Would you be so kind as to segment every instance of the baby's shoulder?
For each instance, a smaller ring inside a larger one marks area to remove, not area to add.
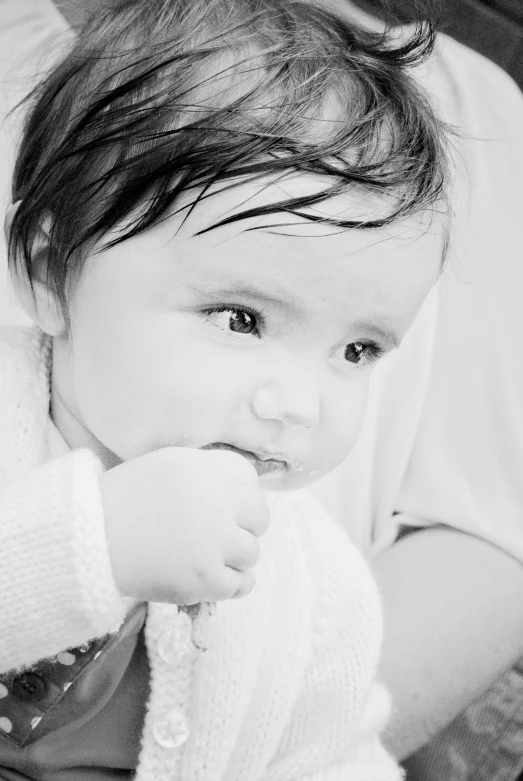
[[[0,392],[9,387],[8,382],[15,382],[25,385],[35,385],[47,377],[51,348],[51,341],[42,331],[34,326],[1,326],[0,331]]]

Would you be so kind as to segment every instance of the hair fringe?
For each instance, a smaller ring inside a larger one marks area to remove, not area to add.
[[[377,33],[361,29],[325,8],[299,0],[121,0],[90,18],[69,54],[28,97],[28,113],[13,177],[12,202],[21,201],[9,234],[10,262],[22,262],[31,280],[35,273],[32,248],[44,217],[52,214],[47,276],[65,306],[67,279],[80,269],[86,252],[118,227],[118,235],[102,245],[102,250],[142,233],[173,212],[182,193],[196,191],[192,209],[218,187],[228,189],[242,182],[282,176],[291,171],[317,175],[330,183],[309,196],[284,199],[268,205],[245,209],[201,230],[200,234],[238,220],[279,212],[344,228],[377,228],[430,207],[445,197],[446,174],[445,131],[408,71],[430,56],[436,35],[431,23],[419,22],[408,39],[398,41],[393,30]],[[355,187],[390,204],[389,212],[374,219],[330,220],[302,210]]]

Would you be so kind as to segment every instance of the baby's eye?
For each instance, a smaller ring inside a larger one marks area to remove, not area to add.
[[[238,334],[248,335],[257,333],[258,328],[257,319],[254,315],[247,311],[242,309],[231,307],[214,309],[210,309],[205,312],[207,319],[214,325],[224,330]]]
[[[360,342],[354,342],[346,345],[344,356],[347,361],[354,364],[370,363],[380,357],[383,352],[381,348],[373,344],[367,344]]]

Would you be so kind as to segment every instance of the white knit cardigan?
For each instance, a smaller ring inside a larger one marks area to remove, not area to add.
[[[256,588],[248,598],[219,604],[214,611],[202,610],[194,622],[174,605],[150,603],[145,632],[151,672],[151,687],[136,778],[140,781],[397,781],[402,773],[380,745],[377,735],[388,713],[388,697],[374,679],[381,636],[380,602],[371,574],[358,551],[305,492],[271,495],[272,524],[263,541]],[[101,465],[91,452],[80,450],[46,462],[49,397],[50,341],[35,329],[0,329],[0,672],[28,665],[118,629],[126,610],[112,578],[98,484]]]

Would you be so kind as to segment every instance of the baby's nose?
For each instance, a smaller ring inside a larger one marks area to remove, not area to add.
[[[273,382],[255,389],[252,399],[252,408],[255,415],[262,420],[272,420],[293,428],[311,428],[318,424],[320,413],[320,400],[318,390],[315,382],[308,382],[303,378],[294,377],[294,381],[280,382]]]

